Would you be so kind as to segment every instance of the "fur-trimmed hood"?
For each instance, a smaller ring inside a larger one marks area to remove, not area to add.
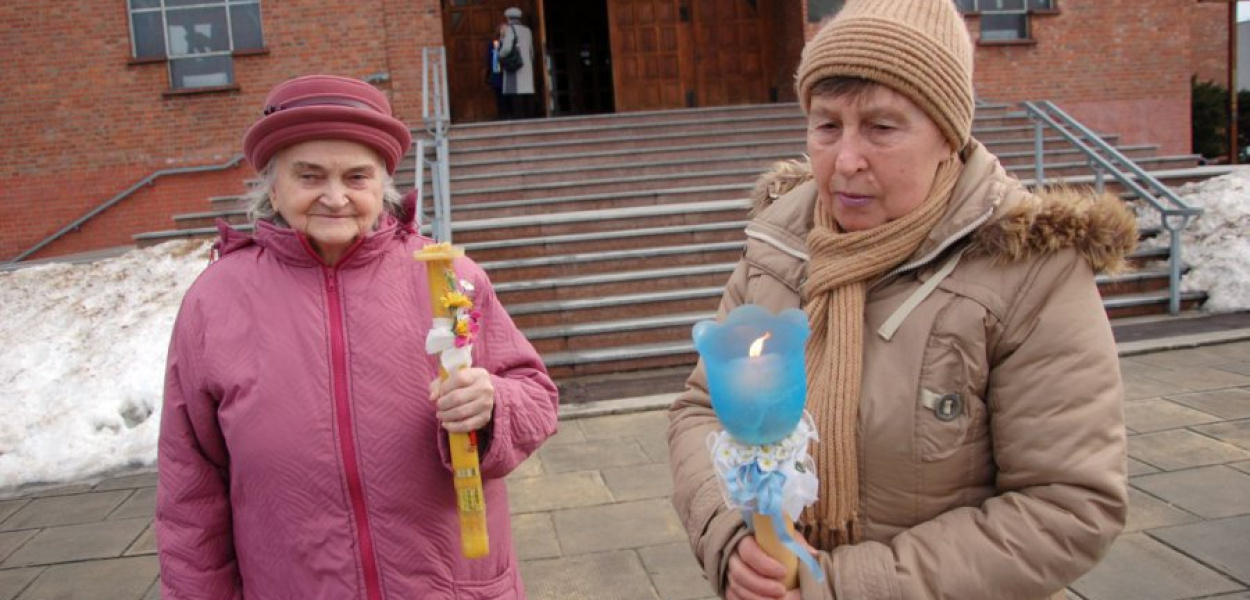
[[[1000,263],[1013,263],[1071,247],[1086,259],[1095,271],[1112,273],[1122,270],[1138,239],[1136,216],[1118,197],[1081,187],[1053,186],[1032,194],[1002,168],[995,157],[974,140],[965,153],[965,170],[955,188],[952,206],[917,254],[923,256],[949,246],[956,241],[951,236],[971,235],[970,253],[989,255]],[[756,181],[751,197],[753,204],[750,216],[753,221],[772,222],[774,226],[783,226],[798,238],[804,238],[811,226],[810,217],[795,220],[794,208],[811,212],[809,208],[775,206],[778,201],[813,179],[809,162],[791,160],[776,163]],[[813,184],[809,194],[796,194],[802,196],[815,196]],[[779,218],[791,221],[784,224]]]

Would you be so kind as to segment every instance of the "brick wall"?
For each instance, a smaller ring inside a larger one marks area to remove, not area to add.
[[[1228,79],[1228,29],[1227,22],[1228,6],[1222,3],[1196,3],[1191,9],[1191,46],[1193,53],[1193,64],[1192,71],[1200,81],[1215,81],[1226,86]]]
[[[391,92],[398,117],[410,123],[420,122],[420,46],[442,44],[442,25],[436,0],[368,0],[338,3],[301,0],[262,3],[263,23],[268,54],[233,59],[238,90],[186,95],[170,95],[166,63],[132,64],[126,3],[91,0],[60,0],[52,4],[4,3],[0,10],[0,26],[6,29],[6,61],[23,67],[0,69],[0,122],[4,122],[9,143],[0,148],[0,186],[7,191],[0,198],[0,260],[11,258],[150,173],[170,167],[224,163],[240,151],[242,134],[258,113],[269,87],[288,78],[317,71],[358,77],[387,72],[391,80],[381,86]],[[188,201],[208,211],[207,196],[221,191],[200,190]],[[126,243],[126,236],[110,236],[108,243]]]
[[[1030,16],[1035,45],[977,46],[976,87],[979,97],[1001,103],[1048,98],[1097,131],[1120,133],[1123,144],[1156,143],[1161,153],[1186,153],[1190,151],[1190,78],[1195,65],[1195,56],[1207,57],[1207,40],[1196,44],[1192,37],[1198,29],[1206,36],[1215,27],[1206,23],[1213,11],[1190,0],[1058,0],[1059,14]],[[967,23],[975,38],[979,31],[978,18],[969,16]]]

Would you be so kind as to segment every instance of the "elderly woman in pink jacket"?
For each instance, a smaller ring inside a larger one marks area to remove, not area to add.
[[[407,224],[391,177],[411,142],[409,130],[394,117],[385,95],[363,81],[318,75],[287,81],[271,90],[262,115],[246,134],[243,148],[263,182],[253,194],[254,233],[248,236],[221,225],[220,256],[186,293],[169,349],[160,442],[156,528],[164,599],[347,599],[524,598],[511,538],[504,477],[556,430],[557,392],[536,352],[511,322],[481,268],[464,258],[454,264],[481,317],[471,367],[440,383],[437,358],[426,354],[425,341],[433,320],[424,266],[412,254],[430,242]],[[486,558],[462,558],[456,498],[448,459],[447,432],[478,432],[490,544]]]

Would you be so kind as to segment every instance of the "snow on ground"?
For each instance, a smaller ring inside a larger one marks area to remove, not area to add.
[[[1202,310],[1213,312],[1228,312],[1250,310],[1250,167],[1237,167],[1231,173],[1201,182],[1186,184],[1177,189],[1178,194],[1188,205],[1204,209],[1204,214],[1182,232],[1182,260],[1192,268],[1183,278],[1182,289],[1206,291],[1209,297]],[[1169,237],[1164,233],[1156,240],[1157,244],[1166,245]],[[1143,218],[1142,223],[1159,223],[1156,216]]]
[[[170,333],[183,293],[207,264],[208,247],[206,243],[172,242],[151,248],[135,250],[116,258],[80,265],[57,263],[0,273],[0,408],[0,490],[29,483],[75,480],[122,469],[152,465],[155,461],[164,365]]]
[[[53,264],[0,273],[0,404],[0,491],[31,483],[81,480],[121,469],[152,466],[155,462],[164,364],[169,336],[183,293],[207,263],[207,243],[173,242],[152,248],[136,250],[119,257],[85,265]],[[1205,290],[1211,295],[1205,309],[1217,311],[1250,310],[1250,170],[1250,166],[1199,184],[1189,184],[1178,190],[1186,201],[1207,211],[1183,235],[1184,260],[1193,266],[1184,283],[1187,288]]]

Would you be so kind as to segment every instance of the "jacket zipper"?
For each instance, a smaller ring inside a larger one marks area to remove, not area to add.
[[[341,450],[351,505],[356,527],[368,600],[382,600],[380,577],[375,557],[371,532],[369,527],[364,495],[354,444],[354,431],[348,399],[347,380],[347,370],[342,309],[339,298],[336,271],[331,267],[323,267],[330,318],[330,329],[332,360],[332,379],[336,419],[339,425]]]

